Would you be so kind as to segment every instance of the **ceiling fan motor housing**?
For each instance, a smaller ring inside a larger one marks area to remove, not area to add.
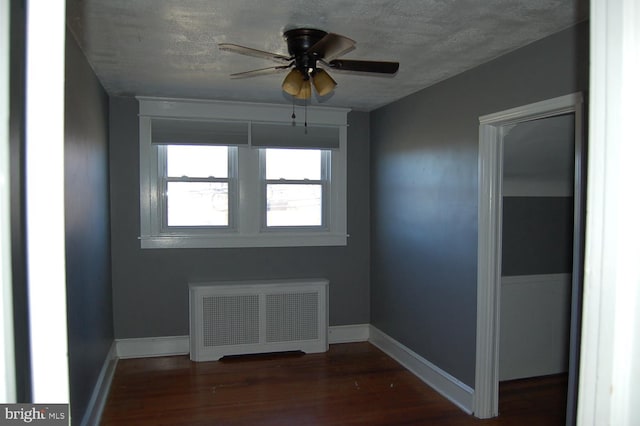
[[[300,70],[307,79],[316,69],[316,62],[318,58],[317,54],[313,53],[307,53],[308,49],[314,45],[320,40],[328,34],[324,31],[315,29],[301,28],[289,30],[284,33],[284,37],[287,43],[289,53],[294,59],[296,68]]]

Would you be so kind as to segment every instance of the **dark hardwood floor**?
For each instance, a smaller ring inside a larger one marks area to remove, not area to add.
[[[566,375],[502,383],[500,391],[500,416],[494,419],[480,420],[468,415],[430,388],[393,360],[369,343],[331,345],[329,352],[322,354],[274,354],[226,358],[218,362],[193,363],[185,356],[123,360],[119,361],[102,421],[102,425],[543,425],[564,425]]]

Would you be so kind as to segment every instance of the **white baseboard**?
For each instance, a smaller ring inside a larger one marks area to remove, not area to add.
[[[328,337],[329,344],[364,342],[368,341],[369,337],[369,324],[357,324],[353,325],[331,326],[330,325]]]
[[[118,359],[116,342],[113,342],[107,355],[95,385],[84,416],[79,425],[86,426],[95,426],[99,425],[108,396],[115,371]]]
[[[185,336],[174,336],[158,337],[140,338],[116,339],[118,357],[123,359],[130,358],[140,358],[179,355],[189,354],[189,335]]]
[[[417,354],[381,331],[370,325],[370,332],[369,342],[397,361],[420,379],[459,407],[468,414],[472,414],[473,410],[473,389]]]
[[[123,359],[130,358],[140,358],[179,355],[189,354],[189,335],[185,336],[175,336],[140,338],[116,339],[117,351],[118,357]],[[329,327],[328,344],[359,342],[367,341],[369,337],[369,324],[335,326]]]

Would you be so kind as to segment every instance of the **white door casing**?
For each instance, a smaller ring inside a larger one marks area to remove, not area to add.
[[[571,113],[575,114],[576,163],[574,198],[574,206],[582,206],[582,200],[580,186],[583,178],[580,174],[582,157],[582,94],[575,93],[487,115],[480,117],[479,142],[478,248],[477,326],[476,343],[476,369],[474,399],[474,415],[482,419],[498,416],[498,373],[500,288],[502,239],[502,185],[503,163],[503,136],[507,127],[522,122]],[[574,220],[574,229],[581,229],[581,220]],[[578,274],[574,274],[574,288],[578,285],[577,278]],[[580,213],[580,208],[576,208],[574,214]],[[574,269],[578,266],[574,260]],[[574,328],[572,314],[572,329]],[[579,235],[580,231],[573,234]]]

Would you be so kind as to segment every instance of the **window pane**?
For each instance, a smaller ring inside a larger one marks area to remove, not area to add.
[[[218,182],[168,182],[167,205],[167,216],[168,226],[228,226],[229,220],[228,183]]]
[[[179,177],[183,176],[194,177],[205,177],[228,178],[228,147],[224,146],[199,146],[177,145],[167,145],[167,176],[172,177]]]
[[[284,184],[267,184],[267,226],[322,226],[322,185]]]
[[[305,179],[314,180],[320,180],[322,163],[321,160],[321,150],[302,149],[266,149],[266,179],[282,179],[301,180]]]

